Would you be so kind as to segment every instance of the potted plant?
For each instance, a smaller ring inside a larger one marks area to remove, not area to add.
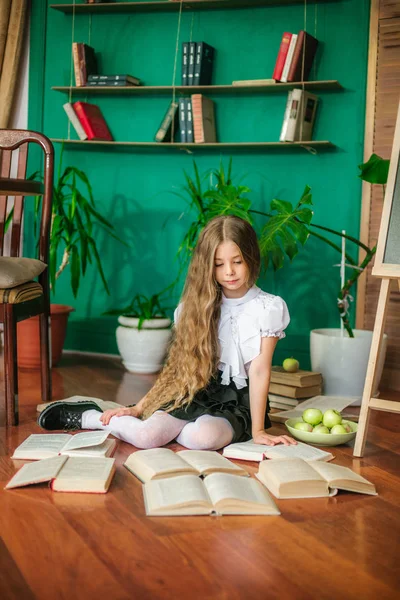
[[[94,264],[98,271],[105,290],[109,291],[93,231],[99,227],[116,239],[121,240],[115,235],[113,226],[96,210],[91,185],[85,173],[76,167],[68,166],[61,172],[61,156],[59,172],[53,191],[52,218],[50,235],[49,272],[51,290],[54,294],[57,281],[69,266],[72,293],[76,299],[81,279],[85,275],[88,264]],[[39,317],[34,317],[18,323],[18,365],[23,368],[40,368],[40,354]],[[50,304],[52,365],[56,365],[60,360],[66,333],[67,322],[69,315],[75,308],[59,304]],[[38,219],[41,212],[41,198],[37,196],[35,200],[34,223],[34,232],[36,240]]]
[[[202,178],[194,162],[195,177],[192,177],[185,172],[185,183],[182,192],[177,194],[189,204],[189,208],[196,211],[196,218],[190,225],[179,248],[178,253],[184,264],[190,256],[201,230],[208,221],[215,216],[223,214],[236,215],[251,222],[255,213],[267,219],[259,235],[260,250],[265,267],[271,262],[275,270],[282,268],[286,256],[292,261],[311,236],[315,237],[341,253],[342,248],[325,235],[340,237],[353,243],[364,250],[365,256],[360,264],[350,254],[345,253],[346,266],[352,269],[351,274],[345,281],[334,301],[343,324],[341,329],[322,329],[311,331],[311,355],[312,369],[322,373],[324,380],[324,392],[328,395],[336,394],[361,398],[373,332],[352,329],[349,318],[349,311],[351,299],[350,290],[375,255],[376,247],[370,248],[352,236],[312,222],[313,218],[311,188],[306,186],[300,200],[293,206],[291,202],[274,198],[270,204],[270,212],[255,210],[247,196],[251,191],[249,187],[232,184],[232,158],[226,171],[220,163],[219,169],[211,171],[216,183],[204,190],[204,183],[210,180],[208,172]],[[386,184],[389,162],[373,154],[368,162],[360,166],[360,177],[364,180],[373,183]],[[381,362],[376,383],[377,387],[383,367],[386,340],[380,358]]]
[[[122,357],[123,364],[128,371],[136,373],[156,373],[161,369],[165,358],[172,335],[171,328],[172,321],[167,315],[167,308],[162,305],[161,296],[173,286],[169,286],[166,290],[148,297],[142,294],[135,295],[128,306],[107,311],[106,315],[117,315],[119,324],[116,331],[116,339],[119,351]]]

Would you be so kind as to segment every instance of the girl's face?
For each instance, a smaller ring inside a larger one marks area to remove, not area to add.
[[[233,241],[227,241],[220,244],[217,248],[214,259],[214,275],[216,280],[222,287],[224,294],[227,298],[241,298],[248,290],[247,282],[248,278],[248,269],[238,246]]]

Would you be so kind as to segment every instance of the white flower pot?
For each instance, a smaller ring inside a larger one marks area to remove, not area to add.
[[[348,396],[357,398],[353,405],[360,405],[363,392],[371,345],[373,331],[353,329],[355,338],[350,338],[345,330],[342,338],[341,329],[327,328],[311,330],[310,339],[311,367],[313,371],[322,373],[323,381],[323,393],[327,395]],[[373,395],[377,395],[379,384],[383,369],[387,344],[387,335],[384,334],[377,370],[377,375]]]
[[[118,320],[120,324],[116,331],[116,338],[119,351],[122,357],[124,366],[128,371],[136,373],[155,373],[161,370],[164,362],[172,334],[170,328],[171,320],[163,318],[153,319],[144,321],[141,331],[137,329],[139,319],[124,316],[120,316]]]

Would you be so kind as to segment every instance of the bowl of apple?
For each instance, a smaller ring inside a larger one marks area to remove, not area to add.
[[[308,408],[303,413],[301,418],[291,418],[286,421],[285,425],[291,435],[295,438],[303,442],[320,446],[334,446],[347,443],[355,438],[357,430],[357,423],[344,419],[339,411],[333,409],[329,409],[324,412],[316,408]]]

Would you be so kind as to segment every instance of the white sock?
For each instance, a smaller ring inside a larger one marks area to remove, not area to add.
[[[217,450],[231,443],[234,435],[233,429],[230,423],[227,419],[221,417],[217,417],[206,414],[196,419],[196,421],[187,423],[183,428],[176,439],[178,443],[190,449],[197,450]]]
[[[176,438],[188,422],[184,420],[178,419],[163,411],[157,411],[151,415],[148,419],[143,421],[135,417],[130,416],[112,417],[108,425],[103,425],[100,419],[101,413],[96,410],[89,410],[82,413],[82,429],[100,429],[108,431],[116,437],[138,448],[144,449],[163,446]]]

